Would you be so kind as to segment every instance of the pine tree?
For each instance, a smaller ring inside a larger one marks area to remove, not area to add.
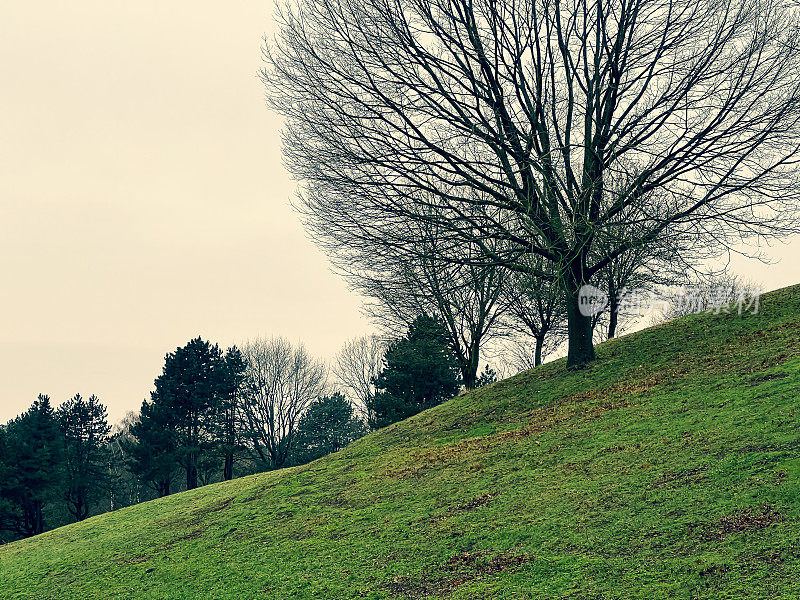
[[[162,374],[156,379],[150,402],[143,402],[139,423],[131,429],[137,441],[129,447],[132,469],[146,481],[152,483],[161,495],[168,495],[176,464],[185,472],[186,489],[192,489],[208,479],[208,474],[219,468],[220,456],[223,461],[223,477],[232,478],[234,452],[236,448],[236,405],[244,367],[244,362],[238,350],[232,347],[224,355],[220,348],[198,337],[166,356]]]
[[[444,325],[437,318],[422,314],[413,321],[405,337],[390,344],[384,360],[385,365],[376,379],[377,390],[370,407],[374,416],[370,424],[375,429],[406,418],[454,396],[461,386],[457,361],[452,351]]]
[[[295,465],[310,462],[328,454],[338,451],[366,433],[366,426],[355,414],[352,406],[339,392],[329,396],[318,399],[311,404],[300,420],[295,435],[291,461]]]
[[[241,352],[234,346],[226,351],[221,368],[216,370],[217,378],[217,391],[220,403],[219,434],[220,447],[224,457],[223,474],[223,480],[232,480],[235,454],[240,448],[239,437],[239,407],[240,393],[245,377],[246,364]]]
[[[37,535],[45,530],[44,507],[56,499],[61,485],[63,474],[63,442],[55,415],[48,396],[40,394],[29,410],[7,424],[0,439],[2,443],[2,472],[0,476],[0,497],[3,501],[4,513],[1,523],[3,527],[23,536]]]
[[[79,522],[88,516],[90,503],[104,489],[107,482],[106,456],[107,450],[106,445],[110,428],[107,421],[107,409],[94,394],[87,401],[78,394],[61,405],[56,412],[64,443],[65,473],[65,496],[70,514]]]
[[[138,418],[130,427],[130,436],[120,440],[122,451],[127,457],[127,461],[130,471],[139,477],[142,482],[150,486],[162,497],[170,494],[173,483],[179,468],[177,457],[177,439],[174,420],[167,408],[161,405],[144,401]]]

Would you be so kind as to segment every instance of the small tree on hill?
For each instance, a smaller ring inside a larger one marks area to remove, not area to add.
[[[102,491],[108,478],[106,445],[110,428],[107,422],[107,409],[94,394],[86,400],[78,394],[60,406],[56,412],[64,442],[65,486],[64,496],[70,513],[78,522],[88,517],[90,501]]]
[[[376,386],[378,390],[371,403],[372,420],[370,426],[376,429],[406,418],[440,403],[456,394],[461,385],[458,362],[451,349],[445,327],[437,318],[422,314],[413,321],[406,337],[390,344],[385,357],[385,366],[376,379]]]
[[[244,345],[243,350],[246,366],[243,396],[239,405],[243,439],[250,449],[254,458],[261,466],[269,468],[281,468],[290,456],[295,434],[300,418],[312,402],[324,394],[327,383],[327,373],[324,363],[313,358],[301,343],[296,346],[284,338],[274,338],[269,340],[253,340]]]
[[[295,464],[303,464],[340,450],[366,433],[365,423],[357,417],[352,406],[340,392],[332,395],[320,398],[312,403],[302,417],[296,430],[291,462]]]
[[[246,363],[240,350],[234,346],[226,351],[222,368],[218,373],[218,391],[220,400],[219,439],[222,452],[224,456],[223,480],[232,480],[235,454],[241,448],[240,437],[240,414],[239,407],[245,375]]]
[[[145,484],[152,487],[159,497],[169,495],[179,468],[176,453],[177,443],[174,420],[168,410],[159,404],[143,401],[140,413],[137,420],[130,426],[130,436],[120,439],[122,453],[126,456],[129,469]]]
[[[478,377],[476,383],[476,388],[487,386],[496,383],[499,379],[497,372],[487,364],[486,364],[482,373]]]
[[[386,344],[378,337],[373,334],[352,339],[346,342],[338,354],[333,367],[333,372],[339,385],[353,402],[354,408],[365,422],[369,422],[370,416],[368,407],[375,393],[375,380],[381,367],[386,348]]]
[[[0,526],[24,537],[36,535],[45,531],[44,508],[55,499],[62,480],[62,461],[63,443],[56,418],[48,396],[41,394],[28,411],[7,424],[0,439],[0,508],[3,512],[0,516]]]

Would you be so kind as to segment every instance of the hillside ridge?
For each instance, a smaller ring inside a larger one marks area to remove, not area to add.
[[[337,453],[306,465],[216,484],[112,512],[0,548],[0,598],[38,599],[140,598],[144,599],[433,598],[485,599],[560,598],[768,598],[800,594],[800,289],[797,285],[764,295],[758,314],[697,314],[598,345],[598,359],[587,368],[569,373],[560,360],[459,397],[369,435]]]

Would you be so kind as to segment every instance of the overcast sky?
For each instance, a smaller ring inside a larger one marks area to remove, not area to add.
[[[122,2],[114,0],[3,0],[0,4],[0,265],[2,277],[0,292],[0,422],[25,409],[40,392],[50,394],[55,404],[76,392],[99,395],[115,420],[141,404],[161,369],[164,355],[198,334],[226,346],[254,336],[282,335],[304,342],[317,356],[332,356],[345,339],[370,330],[359,312],[359,301],[330,270],[326,258],[307,239],[289,204],[294,187],[282,166],[279,139],[280,121],[265,108],[259,78],[261,37],[272,30],[270,1],[190,2],[186,0]]]
[[[280,161],[279,121],[265,107],[259,79],[261,37],[273,31],[271,1],[105,0],[3,0],[0,4],[0,372],[0,423],[27,408],[39,392],[49,394],[56,405],[75,393],[100,395],[114,422],[147,398],[166,354],[198,334],[226,346],[257,336],[282,335],[305,342],[313,353],[329,359],[346,339],[371,330],[359,311],[360,302],[330,270],[326,258],[307,239],[289,204],[294,188]],[[736,269],[772,289],[800,281],[800,241],[769,252],[783,262],[770,266],[739,262]]]

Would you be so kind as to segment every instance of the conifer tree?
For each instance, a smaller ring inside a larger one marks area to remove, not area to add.
[[[106,462],[108,436],[110,429],[107,420],[107,409],[94,394],[85,400],[79,393],[60,406],[56,412],[64,443],[65,489],[64,495],[71,515],[79,522],[89,515],[89,504],[105,487],[108,472]]]
[[[0,438],[0,509],[0,526],[24,537],[36,535],[45,531],[45,507],[56,499],[61,485],[63,474],[63,442],[55,415],[48,396],[41,394],[27,411],[6,425]]]
[[[143,401],[139,416],[130,429],[131,436],[120,441],[123,452],[127,457],[128,466],[131,472],[140,478],[143,483],[152,487],[160,497],[170,495],[179,467],[177,456],[177,441],[174,420],[168,410],[162,405]]]
[[[440,403],[456,394],[461,385],[458,364],[450,346],[445,327],[437,318],[423,314],[413,320],[406,337],[390,344],[385,357],[385,366],[376,379],[377,392],[371,403],[373,418],[370,424],[375,429],[406,418]]]
[[[365,423],[357,417],[352,406],[340,392],[320,398],[312,403],[300,419],[295,436],[291,462],[295,464],[304,464],[326,455],[340,450],[366,433]]]

